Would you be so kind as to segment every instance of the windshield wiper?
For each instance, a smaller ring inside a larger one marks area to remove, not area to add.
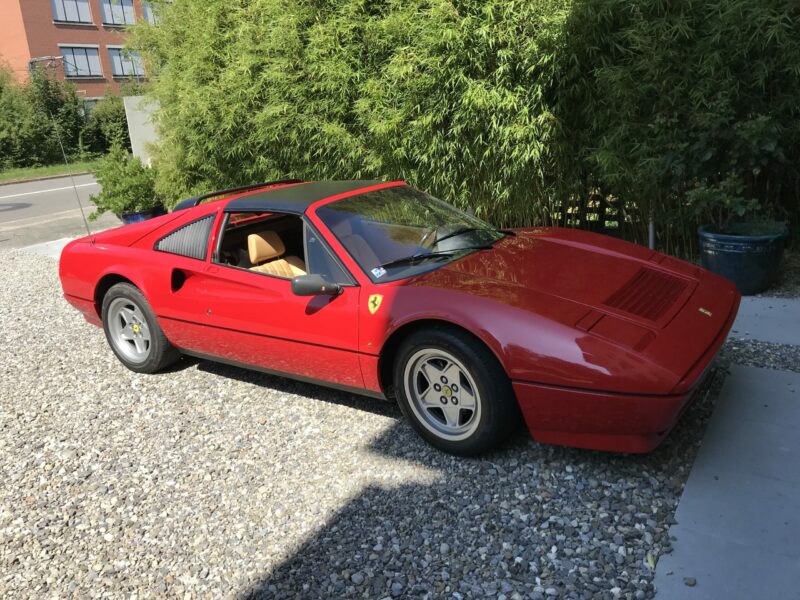
[[[492,245],[481,245],[477,246],[469,246],[440,251],[424,253],[418,253],[408,256],[396,259],[380,265],[384,269],[422,261],[430,259],[444,259],[450,257],[453,253],[465,250],[477,250],[492,249]]]
[[[447,234],[436,240],[435,245],[436,245],[445,240],[454,237],[467,233],[479,231],[487,231],[506,234],[513,234],[513,232],[504,231],[502,230],[484,227],[466,227]]]
[[[485,231],[492,231],[486,228],[472,227],[466,227],[447,234],[436,240],[436,244],[437,244],[444,240],[471,232],[487,230]]]

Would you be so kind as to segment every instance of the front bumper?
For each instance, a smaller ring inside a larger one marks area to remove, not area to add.
[[[632,453],[645,453],[654,450],[665,438],[691,403],[705,392],[713,362],[732,326],[738,311],[740,296],[733,288],[733,297],[724,320],[719,326],[710,344],[695,360],[681,380],[669,394],[661,395],[605,392],[520,381],[511,381],[526,424],[532,437],[539,442],[605,451]],[[713,295],[713,286],[701,290],[706,296]],[[679,333],[685,336],[686,328]]]
[[[530,434],[537,442],[596,450],[627,453],[645,453],[654,450],[664,439],[677,422],[682,414],[705,389],[701,382],[686,394],[661,396],[617,394],[556,387],[524,382],[512,382],[517,399]],[[711,370],[707,368],[706,377]]]

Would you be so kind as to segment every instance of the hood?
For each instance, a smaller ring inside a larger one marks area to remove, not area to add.
[[[464,285],[474,285],[477,279],[489,286],[498,286],[497,300],[506,303],[522,303],[518,308],[537,309],[541,303],[562,302],[617,315],[652,328],[660,328],[666,325],[695,287],[700,270],[688,264],[635,245],[609,237],[576,230],[543,228],[517,230],[516,235],[504,238],[491,250],[477,252],[445,266],[443,270],[460,277]],[[516,288],[518,293],[508,294],[508,287]]]
[[[597,371],[606,371],[614,376],[595,383],[599,390],[643,391],[641,368],[631,370],[629,360],[649,364],[658,373],[645,388],[648,393],[671,393],[704,353],[717,341],[735,305],[737,294],[728,282],[691,264],[621,240],[580,230],[541,228],[520,230],[496,243],[492,249],[477,252],[409,281],[408,286],[434,288],[491,301],[481,305],[493,314],[485,321],[488,329],[504,329],[496,335],[503,347],[526,348],[528,364],[511,364],[511,377],[533,381],[542,375],[541,360],[536,358],[552,353],[554,347],[583,357],[583,363],[594,362]],[[548,378],[563,385],[576,385],[572,365],[561,378]],[[588,377],[580,385],[591,385]]]

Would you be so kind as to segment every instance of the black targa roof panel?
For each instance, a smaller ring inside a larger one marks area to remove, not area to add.
[[[297,179],[286,179],[274,181],[264,182],[260,183],[214,191],[190,198],[182,201],[173,208],[172,212],[197,206],[205,200],[218,196],[231,195],[235,193],[273,185],[296,183],[302,183],[302,181]]]
[[[225,208],[225,212],[271,211],[298,214],[303,214],[309,206],[316,202],[335,195],[376,185],[384,182],[376,180],[360,181],[324,181],[312,182],[253,192],[230,201]]]

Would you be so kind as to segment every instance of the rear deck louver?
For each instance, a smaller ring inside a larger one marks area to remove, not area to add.
[[[187,224],[162,238],[156,243],[155,250],[176,254],[196,259],[205,260],[210,231],[215,215],[210,215]]]
[[[608,307],[653,321],[657,321],[670,309],[688,286],[688,282],[682,279],[654,269],[641,268],[631,279],[609,297],[604,303]]]

